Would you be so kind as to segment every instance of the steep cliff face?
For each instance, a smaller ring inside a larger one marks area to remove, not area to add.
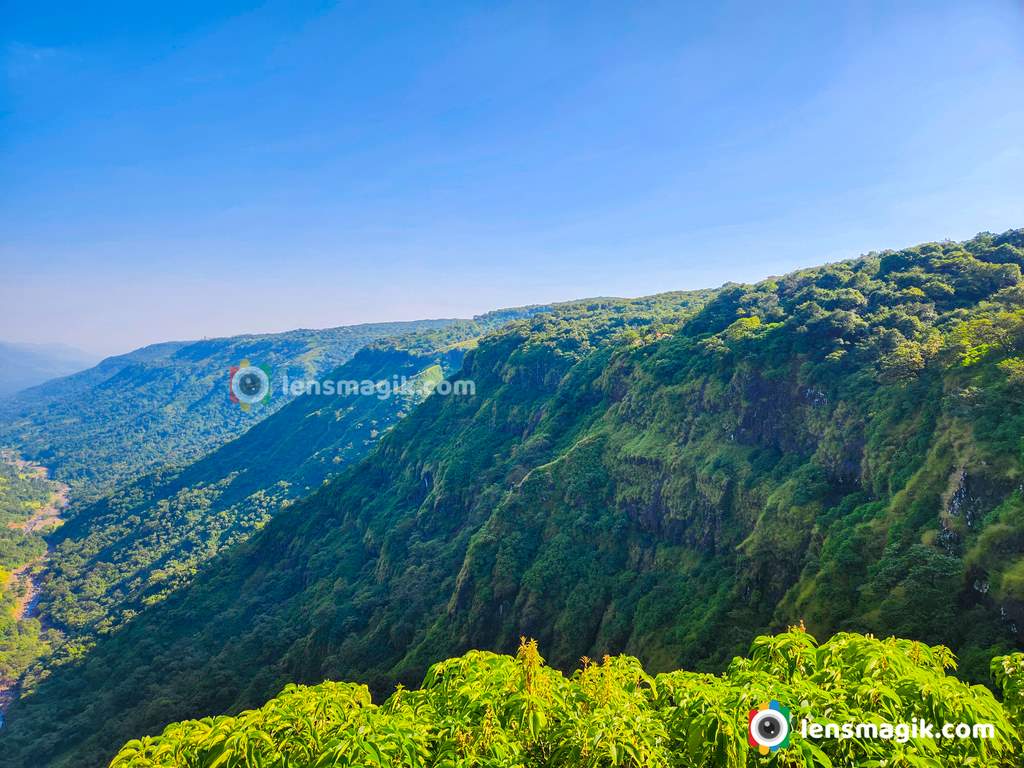
[[[382,693],[397,681],[416,683],[429,663],[472,647],[511,651],[522,633],[536,637],[560,667],[606,651],[634,653],[655,671],[685,665],[718,666],[759,632],[801,618],[819,635],[850,628],[951,644],[961,655],[965,675],[981,675],[981,660],[1022,642],[1014,613],[1024,591],[1021,435],[1024,431],[1024,231],[884,253],[707,295],[680,295],[574,305],[511,324],[467,354],[460,376],[476,381],[475,397],[430,397],[387,435],[371,456],[274,520],[157,610],[144,613],[14,710],[7,743],[18,761],[86,765],[125,739],[176,719],[257,704],[289,681],[315,682],[327,677],[363,680]],[[57,734],[58,747],[33,737],[45,728]]]
[[[769,383],[748,363],[737,363],[726,377],[715,374],[681,388],[658,386],[651,375],[667,352],[658,350],[639,364],[624,363],[623,372],[635,383],[579,441],[551,462],[536,468],[502,500],[470,544],[448,611],[436,634],[456,636],[468,647],[495,642],[506,648],[522,631],[541,640],[559,665],[612,647],[641,655],[656,666],[683,663],[713,666],[734,653],[758,627],[780,627],[801,618],[823,635],[842,629],[904,633],[964,649],[1020,642],[1018,627],[1000,615],[1014,610],[1012,595],[977,594],[965,558],[996,508],[1017,506],[1016,467],[990,464],[980,457],[985,448],[962,419],[947,412],[941,393],[949,374],[928,373],[915,383],[848,392],[808,386],[795,373]],[[948,477],[955,466],[959,484],[947,495]]]

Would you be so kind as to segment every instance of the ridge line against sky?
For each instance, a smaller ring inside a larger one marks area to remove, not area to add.
[[[1024,4],[977,2],[811,4],[770,9],[751,2],[680,8],[678,4],[415,4],[184,2],[156,10],[131,3],[60,4],[43,14],[30,2],[8,3],[0,39],[3,86],[0,92],[0,339],[62,343],[105,355],[172,338],[198,338],[445,316],[465,317],[498,308],[605,295],[634,296],[742,282],[877,250],[1024,226]]]

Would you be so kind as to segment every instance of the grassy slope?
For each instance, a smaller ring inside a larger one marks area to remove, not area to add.
[[[202,565],[224,548],[244,539],[296,496],[307,494],[352,461],[362,457],[379,436],[423,398],[415,391],[384,400],[373,397],[303,397],[244,416],[253,427],[193,465],[166,467],[89,504],[79,504],[69,511],[73,518],[50,539],[56,550],[49,560],[40,608],[47,629],[44,643],[39,618],[3,624],[0,639],[0,668],[9,677],[23,677],[22,693],[59,666],[80,657],[98,633],[106,632],[188,582]],[[187,424],[168,416],[197,392],[210,375],[211,355],[244,354],[238,348],[257,340],[247,338],[218,340],[201,353],[188,344],[168,343],[107,360],[97,367],[28,395],[24,400],[48,405],[34,413],[34,428],[42,429],[71,403],[100,399],[99,409],[128,408],[127,419],[164,420],[161,432],[172,427],[184,431],[183,442],[203,431],[204,439],[217,439],[216,414],[199,424]],[[330,374],[335,379],[378,380],[404,375],[425,381],[457,368],[465,351],[459,346],[515,317],[531,314],[539,307],[498,311],[470,320],[405,323],[261,337],[261,361],[306,350],[298,360],[306,372],[320,373],[321,354],[351,354],[350,346],[365,341],[370,344]],[[93,434],[103,420],[91,411],[73,425],[65,424],[56,445],[66,451],[79,440],[91,444],[85,456],[72,456],[62,470],[100,459],[117,445],[114,436]],[[147,392],[155,401],[135,410],[111,389],[111,383],[165,377],[180,381],[175,387],[155,386]],[[29,536],[0,528],[0,559],[17,544],[37,558],[46,550],[41,535]],[[162,461],[177,462],[181,442],[160,455]],[[156,438],[131,434],[131,446],[146,445]],[[79,487],[79,492],[94,493],[95,474]],[[139,457],[131,455],[118,472],[136,467]],[[209,384],[227,403],[227,395],[215,380]],[[8,568],[28,562],[23,557]]]

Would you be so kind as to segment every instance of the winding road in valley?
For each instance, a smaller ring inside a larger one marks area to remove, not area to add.
[[[2,588],[18,594],[13,607],[13,616],[16,622],[36,617],[39,601],[43,571],[50,553],[49,548],[46,554],[11,571],[9,582]],[[67,502],[68,487],[60,483],[47,505],[36,510],[24,521],[10,524],[10,528],[42,536],[62,524],[61,513]],[[4,713],[18,695],[20,679],[0,678],[0,729],[4,721]],[[41,477],[47,477],[47,468],[19,461],[19,469],[30,471]]]

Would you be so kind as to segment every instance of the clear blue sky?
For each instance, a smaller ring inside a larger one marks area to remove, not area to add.
[[[601,295],[632,295],[745,281],[874,249],[1024,226],[1024,8],[1020,2],[734,3],[193,2],[3,3],[0,118],[0,339],[60,342],[107,354],[159,340],[423,317],[463,316],[497,307]]]

